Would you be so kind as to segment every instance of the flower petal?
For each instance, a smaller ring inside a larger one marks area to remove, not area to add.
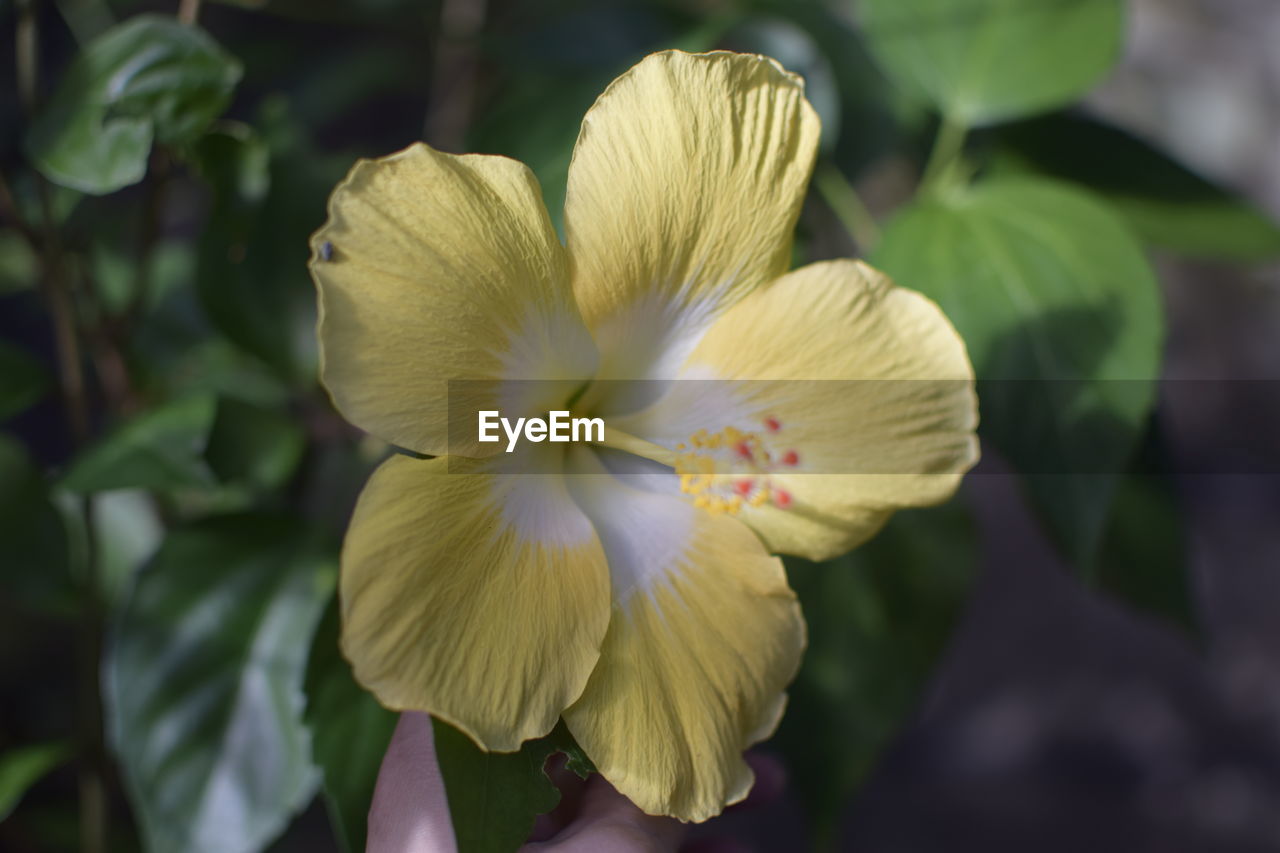
[[[740,517],[760,533],[770,551],[826,560],[870,538],[896,509],[937,503],[948,498],[978,457],[977,408],[972,371],[963,342],[937,306],[920,294],[895,286],[887,277],[862,263],[848,260],[814,264],[792,272],[735,305],[705,334],[680,375],[707,381],[676,382],[661,400],[642,413],[611,421],[611,426],[672,448],[702,428],[714,434],[728,427],[756,434],[768,460],[751,485],[768,499],[741,502]],[[724,477],[725,491],[749,478]]]
[[[694,55],[671,50],[649,56],[613,82],[586,115],[569,170],[565,222],[575,296],[604,353],[604,378],[660,376],[663,365],[676,369],[699,330],[724,307],[785,271],[789,263],[792,234],[811,172],[819,133],[819,119],[804,97],[802,80],[765,57],[724,52]]]
[[[493,474],[491,462],[439,458],[425,461],[394,455],[375,472],[360,498],[344,544],[340,586],[343,615],[343,647],[358,680],[391,709],[426,711],[450,722],[488,750],[512,751],[526,739],[545,735],[582,690],[596,662],[609,617],[609,581],[603,553],[590,523],[568,495],[561,473]]]
[[[553,407],[593,373],[598,356],[569,290],[565,257],[546,212],[536,180],[525,165],[503,157],[445,154],[419,143],[381,160],[359,162],[330,198],[328,222],[313,236],[311,270],[319,291],[322,380],[347,419],[391,443],[435,456],[447,453],[448,380],[566,380],[562,388],[553,383],[510,383],[516,390],[552,396],[547,400],[504,401],[507,413],[523,415]],[[493,401],[501,392],[498,383],[488,382],[474,408],[500,408]],[[469,449],[468,456],[492,453],[495,445]]]
[[[591,518],[607,554],[613,586],[614,611],[599,663],[580,699],[563,715],[571,732],[607,780],[645,811],[697,822],[708,818],[745,797],[754,780],[741,752],[773,733],[785,703],[784,689],[797,670],[805,640],[804,624],[794,593],[788,588],[780,560],[766,554],[755,535],[737,520],[697,510],[677,498],[634,488],[606,472],[589,450],[574,450],[576,473],[569,477],[569,488]]]

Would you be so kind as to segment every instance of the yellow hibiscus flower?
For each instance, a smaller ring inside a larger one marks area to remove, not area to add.
[[[857,261],[821,262],[787,273],[793,232],[813,164],[820,125],[797,77],[766,57],[720,52],[696,55],[673,51],[649,56],[612,83],[586,115],[570,166],[561,245],[529,168],[506,157],[444,154],[419,143],[381,160],[359,162],[332,194],[328,221],[313,238],[312,272],[319,291],[322,379],[342,414],[369,433],[433,459],[394,455],[373,474],[357,505],[341,556],[342,644],[358,679],[389,708],[429,712],[460,728],[486,750],[510,751],[564,722],[603,776],[646,812],[700,822],[745,796],[753,780],[742,751],[774,732],[805,643],[805,626],[776,552],[827,559],[870,537],[895,509],[944,501],[977,457],[972,371],[961,339],[935,305]],[[523,417],[560,409],[606,419],[606,435],[597,444],[526,444],[520,453],[449,437],[451,393],[455,412],[490,408]]]

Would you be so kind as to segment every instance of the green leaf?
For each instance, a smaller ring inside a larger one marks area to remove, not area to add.
[[[60,483],[64,488],[79,493],[132,488],[167,489],[211,486],[216,480],[202,457],[214,418],[214,398],[207,395],[194,395],[167,403],[138,415],[122,424],[99,442],[88,449],[76,460]]]
[[[543,769],[548,757],[560,751],[568,756],[568,768],[583,778],[595,770],[562,723],[547,737],[527,742],[516,753],[492,753],[481,750],[466,736],[446,723],[433,718],[435,744],[460,853],[509,853],[518,849],[527,839],[538,815],[551,811],[560,801],[560,793]]]
[[[200,238],[196,284],[201,305],[212,324],[235,344],[270,365],[279,376],[297,384],[313,383],[316,371],[315,292],[307,271],[308,236],[323,223],[326,196],[350,164],[349,160],[321,156],[307,149],[300,131],[281,103],[272,101],[265,113],[262,132],[237,140],[228,137],[200,148],[201,170],[211,182],[215,201],[206,227]],[[268,166],[265,178],[262,172],[264,155]]]
[[[397,715],[383,707],[355,681],[349,665],[339,651],[340,607],[334,596],[321,620],[312,647],[306,673],[305,690],[307,697],[305,721],[311,732],[314,760],[321,770],[324,796],[334,830],[343,849],[351,853],[365,849],[367,831],[366,820],[381,762],[397,722]]]
[[[0,821],[4,820],[12,813],[27,790],[41,778],[67,760],[71,754],[69,744],[60,741],[32,745],[12,750],[0,756]]]
[[[809,644],[797,678],[789,690],[788,710],[771,745],[782,749],[792,767],[792,777],[820,837],[830,842],[842,815],[873,764],[921,702],[923,688],[946,644],[976,571],[976,537],[969,516],[957,500],[945,506],[898,513],[870,543],[841,558],[820,565],[797,559],[787,559],[788,577],[800,600],[808,627]]]
[[[1148,440],[1136,471],[1122,480],[1117,489],[1112,516],[1103,536],[1093,577],[1095,585],[1137,610],[1154,615],[1194,637],[1198,635],[1199,623],[1194,603],[1193,582],[1189,560],[1190,545],[1185,535],[1188,525],[1175,498],[1177,492],[1160,457],[1157,443]]]
[[[0,540],[3,544],[4,557],[0,561],[0,574],[7,594],[30,607],[43,610],[69,610],[76,597],[71,583],[68,533],[60,513],[51,501],[42,476],[20,443],[7,435],[0,434]]]
[[[268,490],[282,486],[292,474],[301,460],[306,444],[305,436],[300,426],[291,418],[277,411],[228,397],[221,397],[218,402],[216,415],[204,457],[222,482],[241,483]]]
[[[153,556],[163,540],[164,526],[149,492],[139,489],[102,492],[95,494],[92,506],[93,542],[97,547],[98,572],[101,580],[103,597],[109,610],[123,600],[138,571]]]
[[[142,575],[114,630],[103,667],[110,734],[148,850],[231,853],[260,850],[285,827],[290,817],[311,798],[317,779],[311,762],[308,733],[302,722],[304,666],[314,627],[333,586],[333,560],[302,524],[290,519],[266,516],[223,516],[173,530]]]
[[[0,229],[0,296],[35,288],[38,272],[38,265],[36,257],[29,244],[17,231],[10,229]]]
[[[194,277],[195,251],[187,240],[166,240],[154,246],[147,265],[147,276],[145,282],[139,282],[137,259],[128,249],[128,239],[122,234],[97,234],[91,248],[90,263],[98,297],[104,310],[113,316],[124,313],[136,297],[139,284],[145,288],[144,312],[149,316],[161,302],[184,287]]]
[[[873,261],[903,285],[935,298],[963,336],[978,376],[983,436],[994,444],[1024,476],[1032,499],[1067,554],[1086,566],[1094,553],[1118,476],[1125,470],[1152,403],[1163,336],[1163,314],[1155,278],[1137,243],[1117,216],[1090,196],[1064,185],[1037,179],[995,180],[946,195],[919,199],[890,223]]]
[[[996,132],[997,161],[1002,167],[1034,172],[1082,184],[1106,198],[1145,242],[1188,256],[1251,262],[1280,257],[1280,226],[1252,204],[1192,171],[1156,147],[1127,132],[1096,119],[1080,115],[1058,114],[999,128]]]
[[[863,0],[859,7],[869,48],[890,76],[906,94],[931,104],[957,124],[971,127],[1043,111],[1075,100],[1101,79],[1116,59],[1122,38],[1123,14],[1121,0]]]
[[[94,40],[72,64],[47,107],[37,117],[27,137],[27,148],[37,168],[53,182],[88,193],[106,194],[142,180],[153,140],[178,146],[193,142],[226,107],[241,73],[240,64],[197,27],[182,25],[172,18],[144,14],[117,25]]]
[[[23,411],[41,399],[49,390],[51,383],[49,373],[40,362],[21,348],[0,340],[0,422],[5,420]]]

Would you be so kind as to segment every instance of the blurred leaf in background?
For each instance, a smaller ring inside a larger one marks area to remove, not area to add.
[[[982,415],[980,432],[1014,464],[1065,552],[1083,566],[1092,562],[1118,479],[1125,471],[1152,404],[1163,342],[1162,302],[1154,275],[1136,241],[1117,217],[1080,190],[1041,179],[993,180],[916,201],[890,223],[872,259],[877,265],[938,301],[964,338],[978,376]]]
[[[68,760],[72,753],[70,745],[62,740],[22,747],[0,754],[0,822],[8,817],[28,788],[51,770]]]
[[[397,715],[383,707],[355,681],[350,666],[342,656],[339,647],[340,613],[338,599],[333,597],[316,631],[307,666],[305,685],[307,700],[305,721],[311,732],[314,759],[321,771],[323,793],[336,836],[342,849],[354,853],[365,849],[367,816],[381,762],[397,722]]]
[[[996,167],[1037,173],[1075,182],[1104,197],[1146,243],[1180,254],[1233,261],[1254,262],[1280,257],[1280,227],[1253,205],[1201,176],[1148,143],[1098,119],[1072,113],[1061,113],[1001,127],[995,133]]]
[[[859,7],[866,38],[873,53],[905,93],[934,106],[948,120],[970,128],[1041,111],[1073,101],[1100,80],[1118,57],[1121,43],[1123,15],[1122,0],[862,0]]]
[[[202,31],[162,16],[145,15],[130,19],[96,38],[69,68],[56,93],[37,118],[28,135],[27,148],[41,173],[56,183],[88,193],[105,194],[138,182],[145,176],[152,140],[177,147],[193,142],[226,107],[242,71],[239,64]]]
[[[313,795],[317,778],[310,756],[310,737],[303,723],[303,677],[310,637],[334,584],[334,557],[306,526],[290,518],[258,514],[212,518],[173,530],[142,575],[116,623],[104,666],[110,735],[149,849],[231,853],[261,849]]]
[[[840,817],[873,764],[923,698],[923,689],[943,649],[976,573],[976,542],[972,522],[957,501],[942,507],[898,513],[873,541],[848,555],[820,565],[796,559],[787,560],[788,576],[800,599],[809,630],[809,644],[799,673],[789,692],[788,709],[776,737],[765,748],[782,750],[792,769],[794,782],[812,819],[818,848],[830,849]]]

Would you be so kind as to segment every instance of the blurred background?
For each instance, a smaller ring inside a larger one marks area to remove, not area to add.
[[[693,829],[693,842],[762,850],[1280,851],[1280,230],[1280,5],[1271,0],[865,0],[348,0],[148,3],[124,0],[0,0],[0,693],[0,850],[362,850],[365,808],[393,719],[354,685],[336,650],[335,555],[356,493],[388,449],[344,424],[317,384],[307,237],[324,219],[327,194],[358,157],[383,156],[421,138],[443,150],[509,154],[534,168],[558,226],[570,153],[583,114],[609,81],[651,50],[724,48],[767,53],[802,75],[824,123],[821,156],[797,234],[796,262],[863,255],[941,302],[966,338],[982,381],[984,461],[950,505],[900,515],[874,542],[832,565],[788,564],[810,625],[810,647],[779,734],[764,746],[789,772],[782,798]],[[966,77],[974,45],[994,45],[981,98],[960,102],[945,81]],[[1032,298],[1010,310],[994,254],[1003,245]],[[947,208],[930,189],[973,185],[975,208]],[[1044,245],[1001,224],[1022,216],[1044,225]],[[1063,354],[1055,369],[1016,354],[1047,347]],[[1088,392],[1065,402],[1039,379]]]

